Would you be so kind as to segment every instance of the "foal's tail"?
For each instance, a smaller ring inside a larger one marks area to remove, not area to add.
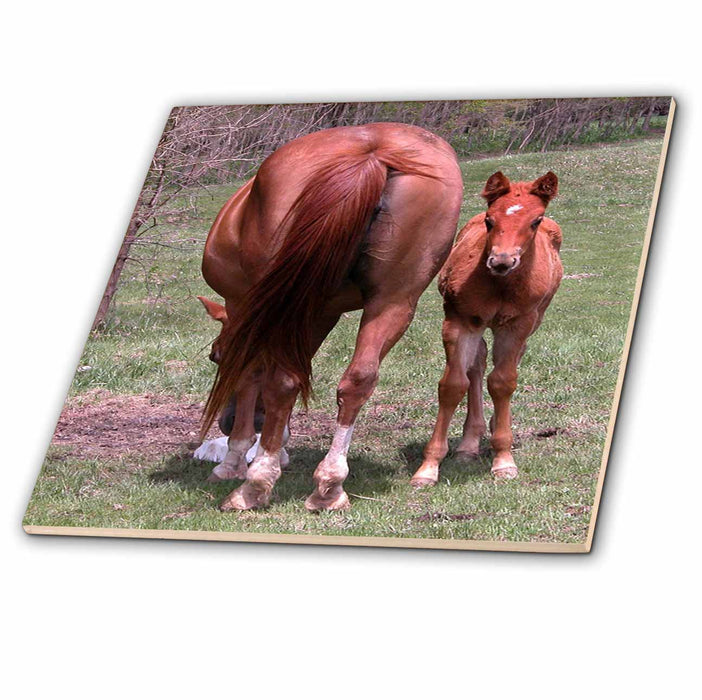
[[[283,242],[262,278],[250,289],[233,322],[223,330],[223,354],[203,416],[203,433],[207,430],[235,390],[242,375],[255,361],[267,370],[278,366],[297,380],[305,404],[311,391],[311,362],[315,350],[314,325],[328,300],[339,287],[356,258],[363,238],[377,209],[390,169],[406,174],[436,177],[408,151],[377,149],[371,152],[339,154],[316,169],[280,225]]]

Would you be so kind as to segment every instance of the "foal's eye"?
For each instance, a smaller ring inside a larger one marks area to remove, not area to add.
[[[543,219],[542,215],[541,217],[537,217],[531,224],[532,229],[537,229],[540,224],[542,223]]]
[[[494,221],[490,218],[486,218],[485,221],[486,228],[488,232],[491,231],[494,225]]]

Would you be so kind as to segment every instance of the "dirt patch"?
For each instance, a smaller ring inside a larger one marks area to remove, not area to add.
[[[68,448],[68,455],[85,459],[101,458],[106,459],[128,456],[155,456],[186,452],[196,445],[203,402],[181,402],[167,396],[147,395],[119,395],[104,391],[93,391],[67,401],[59,419],[52,444]],[[214,428],[211,436],[215,436],[220,433]]]
[[[159,395],[122,395],[103,390],[96,390],[68,400],[63,408],[51,444],[65,448],[64,454],[81,459],[112,459],[124,457],[153,457],[177,454],[190,455],[198,445],[199,427],[204,401],[180,401],[172,397]],[[296,410],[291,419],[291,430],[295,444],[313,446],[331,440],[336,426],[334,412]],[[220,437],[222,433],[215,423],[208,434],[210,438]],[[358,432],[363,437],[365,429]]]
[[[51,444],[64,448],[64,454],[80,459],[115,459],[125,457],[156,457],[175,454],[189,456],[198,445],[199,427],[204,401],[184,401],[161,395],[131,395],[113,394],[106,390],[95,390],[70,399],[65,403]],[[304,410],[297,408],[293,413],[290,423],[293,447],[304,446],[317,449],[328,447],[336,429],[336,411]],[[414,424],[393,414],[394,405],[370,406],[366,420],[359,422],[355,438],[362,441],[411,428]],[[208,434],[210,438],[220,437],[222,434],[215,423]]]
[[[297,409],[292,412],[290,423],[290,429],[292,437],[296,445],[304,444],[308,445],[317,444],[322,436],[328,440],[333,436],[336,426],[336,417],[335,412],[311,411],[306,411]]]

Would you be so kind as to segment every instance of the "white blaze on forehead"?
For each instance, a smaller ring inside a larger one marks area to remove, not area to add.
[[[506,211],[506,215],[511,215],[518,211],[522,210],[524,206],[517,204],[516,205],[510,206]]]

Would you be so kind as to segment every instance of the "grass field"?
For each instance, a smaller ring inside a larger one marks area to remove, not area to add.
[[[138,250],[140,261],[126,267],[114,312],[105,330],[88,339],[68,400],[71,418],[50,448],[25,517],[25,524],[114,528],[170,529],[582,543],[586,536],[643,243],[662,141],[655,139],[544,154],[532,154],[462,162],[465,193],[460,225],[484,207],[478,193],[489,175],[500,168],[511,180],[532,179],[551,169],[560,177],[560,194],[547,213],[561,225],[564,235],[562,254],[566,276],[522,362],[513,411],[519,479],[504,483],[493,483],[488,452],[469,466],[447,457],[436,489],[415,491],[408,485],[437,412],[436,386],[443,368],[440,296],[433,282],[421,299],[413,324],[385,361],[377,390],[361,414],[349,456],[351,511],[308,515],[302,501],[313,488],[312,473],[328,447],[334,427],[336,385],[352,353],[359,313],[346,314],[320,350],[314,362],[315,395],[306,414],[298,410],[292,421],[291,464],[278,483],[270,509],[259,512],[221,514],[216,505],[237,483],[205,484],[211,465],[191,460],[187,447],[197,429],[198,408],[208,392],[215,368],[206,357],[218,328],[206,317],[195,295],[212,296],[199,275],[200,257],[208,226],[237,183],[209,190],[197,200],[197,216],[175,212],[159,231],[159,244]],[[174,439],[161,445],[149,439],[173,418]],[[463,419],[456,416],[451,433],[455,446]],[[81,441],[74,443],[64,435],[83,428]],[[123,440],[121,453],[113,448]]]

